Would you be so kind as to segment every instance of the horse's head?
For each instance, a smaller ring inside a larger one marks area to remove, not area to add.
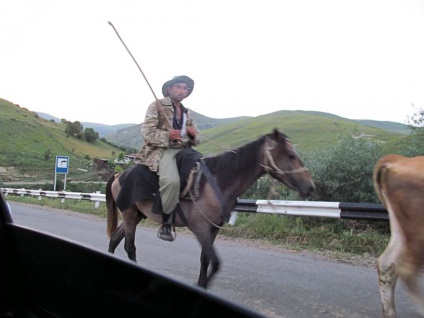
[[[274,128],[273,132],[265,137],[263,153],[264,151],[263,161],[262,165],[265,171],[271,175],[274,178],[280,181],[288,187],[298,192],[303,197],[307,197],[316,189],[311,175],[307,168],[304,165],[302,160],[291,142],[286,135]]]

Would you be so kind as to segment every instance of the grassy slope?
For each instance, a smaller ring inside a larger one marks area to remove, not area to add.
[[[256,117],[241,117],[225,119],[213,119],[198,115],[195,120],[202,127],[212,127],[205,129],[201,129],[201,137],[206,138],[197,149],[207,155],[216,154],[228,149],[236,148],[257,138],[262,135],[269,133],[275,127],[288,135],[301,151],[307,151],[334,145],[339,139],[341,134],[356,132],[366,138],[380,140],[384,142],[392,142],[399,138],[405,137],[408,131],[405,125],[394,123],[371,121],[364,121],[351,120],[327,113],[307,111],[279,111],[277,112]],[[105,138],[116,144],[140,148],[142,144],[141,129],[140,124],[119,130]]]
[[[69,174],[80,175],[84,173],[77,168],[86,169],[92,168],[92,160],[85,159],[88,155],[91,159],[97,157],[110,159],[113,150],[117,154],[121,151],[98,140],[92,144],[73,138],[67,138],[65,132],[65,125],[61,123],[55,123],[41,118],[33,112],[2,99],[0,99],[0,129],[2,137],[0,140],[0,166],[7,167],[14,167],[29,175],[54,175],[55,159],[56,155],[65,155],[70,157]],[[49,150],[51,154],[48,160],[45,159],[45,152]]]
[[[405,135],[361,124],[360,123],[333,115],[317,112],[295,111],[279,111],[274,113],[247,119],[216,127],[202,131],[201,135],[206,138],[197,149],[207,155],[218,153],[224,150],[218,146],[233,149],[271,131],[274,127],[285,133],[297,147],[300,151],[309,151],[333,145],[339,140],[341,135],[345,133],[354,133],[363,138],[367,138],[384,142],[393,142]],[[213,143],[207,141],[209,140],[213,141]]]
[[[280,111],[256,117],[240,117],[229,119],[212,119],[199,115],[198,120],[202,122],[204,127],[210,124],[212,128],[202,130],[201,135],[204,139],[197,149],[206,155],[213,155],[229,149],[236,148],[270,132],[274,127],[279,129],[288,136],[301,152],[324,148],[335,144],[343,133],[354,133],[362,137],[385,142],[388,148],[395,150],[397,145],[405,138],[409,137],[403,133],[385,129],[381,129],[368,123],[364,125],[359,121],[351,120],[334,115],[321,112],[303,111]],[[77,168],[86,169],[93,161],[84,159],[87,155],[91,158],[99,157],[105,159],[111,159],[112,150],[117,154],[121,151],[99,141],[92,144],[73,138],[67,138],[64,132],[65,125],[40,118],[37,114],[7,101],[0,99],[0,127],[2,134],[0,142],[0,166],[13,166],[19,168],[27,174],[54,174],[55,155],[70,155],[70,173],[80,176],[82,172]],[[136,125],[134,134],[130,128],[123,129],[120,138],[131,142],[134,148],[140,148],[141,144],[141,135],[140,126]],[[45,160],[44,154],[49,148],[51,152],[50,160]]]

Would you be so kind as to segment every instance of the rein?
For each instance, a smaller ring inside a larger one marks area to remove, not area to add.
[[[200,214],[213,226],[217,228],[227,230],[231,230],[228,228],[226,228],[218,225],[211,220],[207,216],[202,210],[197,203],[195,199],[192,194],[192,192],[190,189],[189,193],[193,203],[196,207]]]
[[[221,204],[221,208],[223,216],[225,215],[225,200],[221,190],[203,160],[200,160],[200,167],[202,170],[207,180],[211,186]],[[190,188],[189,193],[190,197],[193,203],[196,207],[200,214],[213,226],[220,229],[229,229],[218,225],[211,220],[202,210],[197,203],[195,199],[191,190]]]
[[[305,167],[286,171],[284,171],[277,167],[274,161],[271,152],[272,148],[273,149],[270,145],[270,141],[268,137],[267,136],[264,154],[264,164],[259,163],[260,167],[261,165],[267,173],[270,174],[270,172],[274,172],[281,175],[290,174],[301,173],[309,170]],[[286,141],[290,142],[290,140],[286,138]],[[268,165],[270,164],[271,166]]]

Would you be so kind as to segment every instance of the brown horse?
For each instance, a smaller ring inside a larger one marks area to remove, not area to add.
[[[215,239],[220,228],[229,217],[230,213],[237,202],[237,198],[246,190],[261,176],[267,173],[304,197],[308,196],[316,189],[311,175],[286,135],[275,129],[271,133],[232,151],[225,152],[219,155],[201,159],[216,182],[217,187],[206,179],[202,178],[199,189],[199,195],[196,201],[186,200],[181,200],[180,204],[184,217],[176,214],[174,226],[185,226],[194,233],[201,246],[201,266],[198,281],[199,286],[206,288],[211,279],[219,271],[220,262],[213,246]],[[136,261],[135,233],[137,225],[141,219],[149,218],[157,222],[163,221],[161,215],[152,212],[153,200],[143,200],[129,204],[130,208],[121,212],[123,222],[117,228],[118,220],[116,201],[122,186],[117,175],[110,178],[106,187],[106,199],[108,210],[108,220],[107,231],[110,238],[109,252],[113,253],[121,240],[125,237],[124,247],[130,259]],[[209,265],[211,266],[210,274],[208,271]]]

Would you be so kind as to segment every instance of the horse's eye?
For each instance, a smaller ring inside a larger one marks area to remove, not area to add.
[[[289,153],[288,156],[290,159],[295,159],[296,158],[295,154],[291,153]]]

